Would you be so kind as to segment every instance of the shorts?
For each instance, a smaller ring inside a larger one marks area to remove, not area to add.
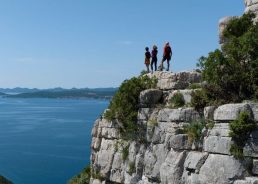
[[[145,64],[148,65],[150,64],[150,58],[145,58]]]
[[[171,60],[171,56],[163,56],[162,62],[163,61],[167,61],[165,60],[170,61]]]

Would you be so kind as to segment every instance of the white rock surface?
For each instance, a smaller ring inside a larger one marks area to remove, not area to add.
[[[238,178],[238,177],[242,176],[243,171],[244,169],[242,164],[232,156],[213,154],[209,154],[209,155],[206,161],[202,167],[201,166],[199,177],[200,184],[230,184],[234,178]]]
[[[220,106],[215,110],[214,115],[214,120],[217,121],[230,121],[238,119],[239,115],[241,112],[246,111],[250,113],[252,116],[252,110],[249,104],[243,103],[239,104],[228,104]]]

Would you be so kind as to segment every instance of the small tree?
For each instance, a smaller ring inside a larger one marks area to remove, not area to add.
[[[243,16],[233,20],[228,24],[223,34],[226,39],[226,43],[221,48],[209,53],[208,57],[200,57],[198,65],[202,71],[202,79],[209,84],[205,87],[205,92],[211,102],[227,103],[230,102],[240,102],[245,99],[252,99],[258,97],[258,34],[258,24],[253,24],[254,14],[250,13],[242,15]]]

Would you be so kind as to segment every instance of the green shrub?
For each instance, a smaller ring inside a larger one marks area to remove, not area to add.
[[[211,102],[228,103],[237,103],[243,100],[255,98],[258,84],[258,36],[258,24],[253,24],[252,20],[255,15],[251,13],[248,13],[231,21],[226,27],[223,35],[226,41],[223,45],[221,50],[218,49],[209,53],[207,57],[200,57],[198,65],[202,71],[202,80],[207,82],[209,85],[205,92]]]
[[[150,126],[154,126],[153,127],[158,125],[158,121],[155,119],[151,119],[146,123]]]
[[[244,157],[243,151],[243,147],[241,147],[235,144],[232,144],[230,148],[230,153],[237,159],[238,159],[242,160]]]
[[[140,76],[142,76],[146,74],[147,74],[149,73],[145,70],[142,70],[140,74]]]
[[[208,129],[212,129],[214,127],[215,123],[214,121],[210,120],[208,120],[206,124],[206,126]]]
[[[238,119],[231,122],[230,125],[230,129],[229,136],[233,138],[232,139],[234,142],[230,149],[231,154],[235,156],[235,157],[239,159],[243,158],[243,148],[245,145],[249,137],[251,132],[256,128],[256,122],[251,118],[249,113],[247,112],[241,112]]]
[[[183,107],[185,105],[185,101],[183,95],[179,92],[178,92],[174,94],[175,95],[170,98],[172,99],[169,99],[169,105],[173,108]]]
[[[209,102],[207,95],[204,90],[205,89],[200,89],[202,90],[197,90],[192,92],[191,95],[192,96],[191,101],[191,106],[195,108],[195,110],[199,111],[199,112],[203,110],[205,106],[206,106],[210,103]]]
[[[70,184],[88,184],[90,183],[91,173],[91,169],[90,165],[88,166],[84,169],[83,168],[83,172],[82,170],[81,173],[76,176],[75,176],[67,183]]]
[[[124,162],[128,157],[129,153],[129,145],[128,145],[124,147],[123,146],[122,153],[122,158]]]
[[[205,126],[205,124],[204,120],[199,120],[201,121],[194,121],[189,123],[189,125],[185,126],[183,130],[188,136],[188,140],[190,143],[197,142],[201,139],[202,135],[202,131]]]
[[[155,88],[157,83],[157,82],[156,78],[150,78],[147,76],[141,76],[139,77],[134,77],[129,80],[125,80],[121,85],[111,101],[109,106],[109,110],[104,114],[104,117],[110,121],[115,120],[121,123],[122,124],[118,124],[121,126],[122,133],[131,134],[129,133],[135,134],[140,127],[137,124],[137,117],[139,106],[139,96],[141,91],[151,88]]]
[[[128,172],[131,176],[134,172],[135,174],[136,168],[135,167],[135,163],[133,162],[129,162],[129,171]]]
[[[188,88],[189,89],[198,89],[202,87],[200,83],[191,83]]]

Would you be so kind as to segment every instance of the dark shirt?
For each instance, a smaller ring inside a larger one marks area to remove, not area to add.
[[[149,51],[146,51],[145,53],[145,57],[148,59],[152,58],[151,57],[151,55]]]
[[[157,58],[158,51],[159,50],[156,49],[152,50],[152,58]]]

